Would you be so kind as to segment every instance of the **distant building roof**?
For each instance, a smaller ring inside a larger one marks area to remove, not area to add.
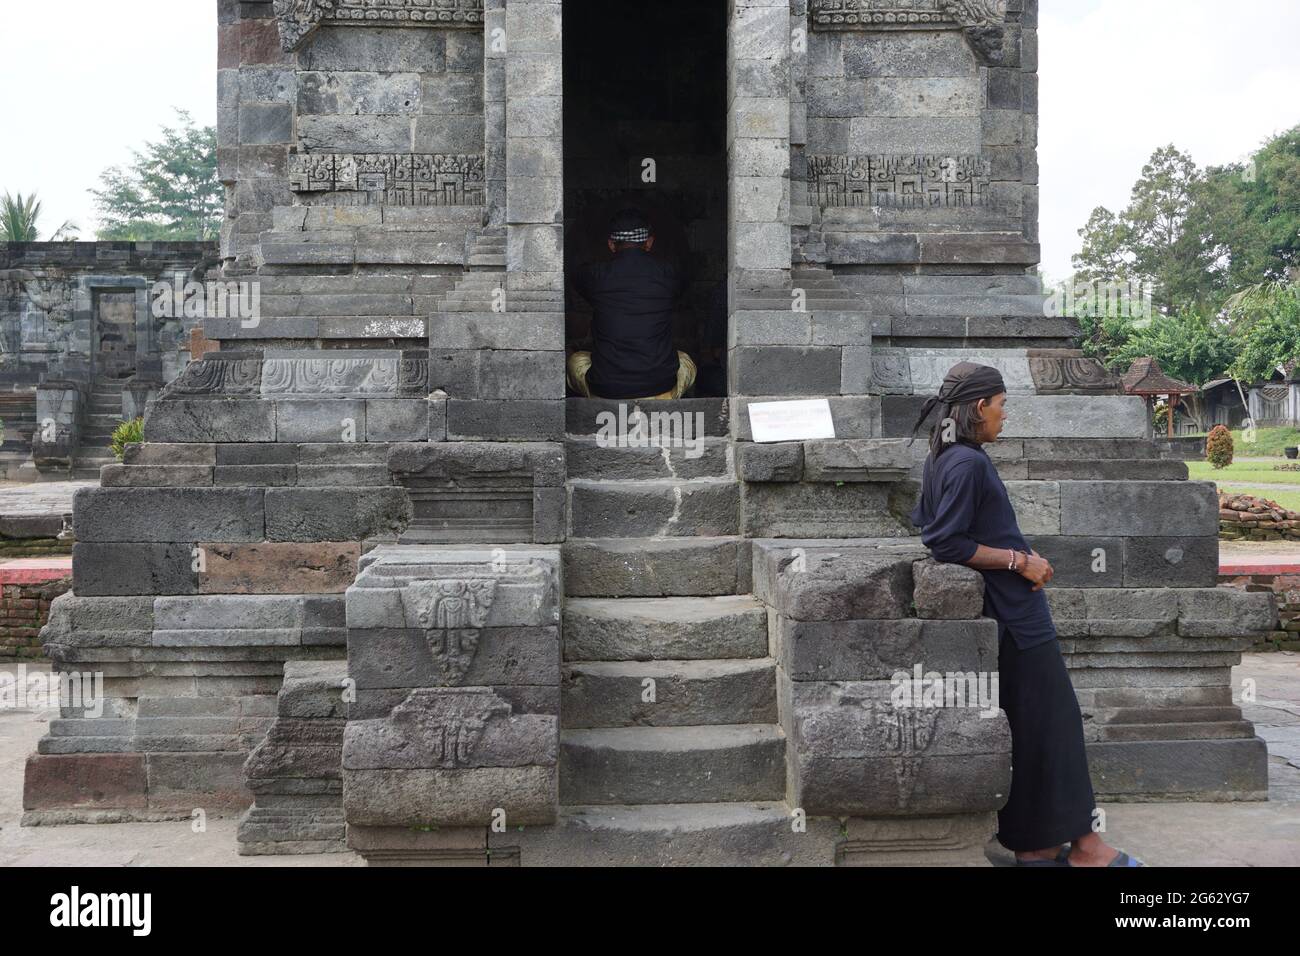
[[[1156,359],[1152,357],[1144,357],[1136,360],[1122,379],[1123,388],[1127,394],[1144,395],[1178,395],[1196,393],[1199,388],[1167,376]]]

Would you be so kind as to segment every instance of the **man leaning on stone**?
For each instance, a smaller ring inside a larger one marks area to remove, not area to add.
[[[568,360],[568,382],[573,389],[586,397],[663,400],[681,398],[694,384],[697,366],[685,352],[676,351],[673,341],[673,305],[686,289],[686,276],[676,265],[651,256],[655,238],[648,221],[639,211],[629,209],[616,214],[610,223],[607,244],[613,259],[581,267],[574,279],[575,289],[593,306],[592,351],[576,351]]]

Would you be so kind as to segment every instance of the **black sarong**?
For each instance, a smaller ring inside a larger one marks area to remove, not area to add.
[[[1012,782],[1008,802],[998,814],[998,843],[1012,851],[1041,850],[1074,840],[1091,832],[1096,803],[1089,774],[1080,709],[1057,639],[1021,651],[1005,626],[1001,626],[999,646],[999,701],[1008,718],[1012,734]]]

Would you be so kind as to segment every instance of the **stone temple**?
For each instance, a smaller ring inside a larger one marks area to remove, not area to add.
[[[1057,567],[1049,598],[1083,712],[1096,793],[1104,801],[1265,800],[1267,750],[1234,702],[1230,668],[1276,617],[1272,596],[1217,588],[1216,493],[1156,450],[1143,402],[1071,346],[1074,323],[1047,315],[1037,266],[1037,0],[219,0],[219,162],[229,198],[218,275],[261,287],[259,319],[207,318],[203,333],[220,347],[192,363],[149,405],[144,442],[76,498],[74,592],[57,600],[43,641],[59,670],[104,674],[103,714],[65,709],[26,766],[25,823],[46,824],[238,814],[244,854],[355,850],[373,863],[540,865],[556,863],[980,864],[1010,784],[1010,733],[1001,711],[892,706],[896,672],[989,673],[997,668],[997,623],[980,617],[982,579],[970,569],[932,562],[909,521],[926,444],[904,441],[925,398],[961,358],[998,366],[1008,382],[1013,417],[992,452],[1033,545]],[[667,252],[691,261],[694,280],[678,332],[683,349],[721,359],[693,397],[641,409],[698,432],[610,441],[610,422],[645,423],[628,404],[566,397],[565,354],[587,334],[582,302],[566,297],[566,270],[597,254],[608,213],[635,202],[648,212]],[[834,438],[754,443],[752,402],[828,399]],[[726,329],[708,332],[715,302]]]

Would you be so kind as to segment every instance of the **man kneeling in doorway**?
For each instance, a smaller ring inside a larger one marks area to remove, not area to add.
[[[615,399],[674,399],[682,397],[695,383],[696,366],[688,355],[674,348],[672,315],[673,305],[688,285],[683,272],[674,265],[650,256],[655,239],[647,219],[637,210],[620,211],[610,223],[607,243],[614,259],[580,268],[574,282],[576,289],[593,307],[592,333],[593,350],[576,352],[568,360],[568,380],[573,389],[585,396]]]

